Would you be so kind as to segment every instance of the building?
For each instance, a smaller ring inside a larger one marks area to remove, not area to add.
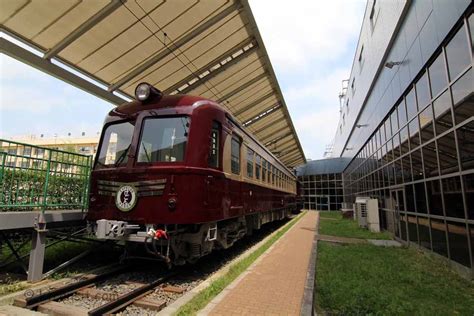
[[[10,137],[6,140],[35,146],[53,149],[77,153],[85,155],[96,155],[100,134],[90,136],[83,133],[81,136],[64,136],[44,137],[44,135],[31,135]],[[8,150],[10,154],[22,154],[25,149],[27,156],[34,155],[38,151],[40,155],[42,150],[43,149],[25,146],[22,150],[23,146],[16,147],[10,146]]]
[[[342,208],[343,198],[343,171],[347,166],[351,159],[347,158],[330,158],[310,161],[306,164],[297,168],[296,173],[303,188],[304,205],[304,209],[325,211],[330,210],[338,210]]]
[[[378,198],[382,228],[390,231],[399,239],[411,245],[416,245],[445,257],[461,271],[474,275],[473,253],[474,241],[474,116],[473,49],[474,27],[473,6],[470,0],[413,0],[381,1],[369,0],[367,6],[348,85],[342,96],[343,103],[340,120],[335,137],[332,156],[350,158],[350,162],[343,172],[345,202],[353,203],[358,195]]]

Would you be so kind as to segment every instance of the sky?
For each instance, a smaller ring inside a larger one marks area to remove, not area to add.
[[[341,89],[341,81],[349,77],[365,8],[366,0],[295,0],[290,2],[283,0],[250,0],[251,7],[291,116],[307,159],[322,159],[326,145],[330,143],[335,135],[339,118],[339,100],[338,95]],[[47,137],[64,136],[69,133],[78,136],[83,132],[90,136],[95,135],[101,130],[103,119],[113,106],[109,103],[91,95],[6,56],[0,55],[0,138],[32,134],[36,135],[43,134]]]

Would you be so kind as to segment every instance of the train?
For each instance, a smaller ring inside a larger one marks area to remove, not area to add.
[[[135,90],[135,100],[112,109],[106,116],[90,180],[89,207],[87,219],[90,231],[99,239],[121,241],[135,245],[143,244],[147,252],[155,258],[170,265],[180,265],[191,263],[217,249],[227,249],[237,241],[267,223],[285,218],[299,211],[300,206],[297,199],[297,180],[295,174],[244,128],[232,115],[216,102],[202,97],[186,95],[166,95],[148,83],[140,83]]]

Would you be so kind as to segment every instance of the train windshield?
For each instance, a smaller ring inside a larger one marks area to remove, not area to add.
[[[102,143],[97,161],[96,168],[107,166],[113,166],[117,167],[126,165],[128,158],[128,153],[130,149],[134,128],[134,122],[121,122],[123,123],[112,124],[107,127],[104,133]]]
[[[167,118],[163,117],[159,118],[148,118],[144,120],[143,128],[139,146],[137,162],[142,163],[169,162],[178,162],[184,160],[190,122],[189,117],[181,116],[183,117],[175,117]]]

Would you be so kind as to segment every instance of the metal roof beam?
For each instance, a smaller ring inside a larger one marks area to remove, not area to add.
[[[243,124],[244,127],[247,127],[273,114],[278,112],[276,110],[281,106],[278,102],[276,103],[265,110],[261,112],[252,119],[244,123]]]
[[[76,75],[54,64],[7,40],[3,38],[0,38],[0,51],[5,54],[15,59],[31,66],[68,83],[78,88],[94,95],[115,105],[118,105],[126,102],[125,100]]]
[[[77,28],[44,54],[43,58],[48,60],[56,56],[60,52],[80,37],[85,33],[91,29],[125,3],[128,0],[111,0],[109,4],[104,7],[94,15]]]
[[[288,144],[289,143],[295,140],[293,139],[288,139],[288,140],[283,142],[278,145],[280,147],[281,147]]]
[[[295,144],[292,144],[283,148],[277,148],[281,151],[278,153],[278,157],[282,157],[293,151],[293,149],[296,145],[297,148],[296,142]]]
[[[295,156],[294,158],[291,158],[284,163],[287,164],[291,164],[296,162],[300,160],[303,160],[304,162],[303,157],[299,156]]]
[[[228,69],[242,60],[246,58],[251,54],[258,49],[256,42],[253,42],[253,46],[249,48],[242,53],[231,60],[223,64],[218,68],[214,70],[208,69],[209,73],[203,77],[198,76],[197,80],[196,82],[181,90],[178,90],[180,94],[186,94],[201,85],[205,83],[219,74],[224,71]],[[196,78],[196,75],[193,75],[193,78]],[[239,50],[243,48],[241,47]]]
[[[115,83],[109,86],[108,91],[114,91],[146,70],[150,67],[169,55],[187,43],[207,30],[211,27],[219,22],[237,10],[241,9],[241,5],[240,2],[236,2],[231,5],[199,26],[194,29],[190,32],[178,40],[172,43],[171,47],[168,47],[152,57],[147,61],[136,67],[123,77]]]
[[[261,139],[261,142],[265,142],[270,138],[276,134],[281,132],[288,128],[288,126],[285,126],[277,130],[271,134]]]
[[[277,137],[274,139],[265,143],[265,146],[269,147],[267,146],[274,144],[283,139],[289,136],[291,136],[294,134],[290,132],[291,133],[288,133],[280,137]]]
[[[256,135],[262,132],[267,129],[273,125],[277,124],[287,119],[286,118],[285,116],[282,117],[276,120],[270,122],[258,129],[253,132]]]
[[[248,105],[242,109],[238,111],[234,114],[236,117],[244,113],[260,103],[271,97],[275,95],[273,91],[271,91],[271,92],[261,97]]]
[[[216,101],[219,103],[221,103],[224,101],[228,99],[234,95],[241,92],[242,91],[251,86],[259,81],[264,78],[267,77],[267,73],[265,72],[248,81],[242,85],[228,93]]]
[[[299,152],[295,152],[295,153],[288,156],[289,157],[282,158],[282,160],[291,161],[295,160],[300,159],[302,158],[300,153]]]
[[[223,70],[222,67],[223,66],[222,62],[227,60],[230,57],[244,49],[245,47],[251,44],[256,45],[256,42],[251,38],[243,41],[236,45],[207,64],[183,79],[176,83],[162,92],[165,94],[170,94],[175,91],[180,92],[179,88],[185,85],[194,80],[196,80],[189,86],[194,86],[194,84],[199,85],[202,78],[200,77],[202,73],[209,72],[220,72]],[[221,66],[213,71],[212,68],[217,65]],[[241,56],[239,55],[237,58]]]

